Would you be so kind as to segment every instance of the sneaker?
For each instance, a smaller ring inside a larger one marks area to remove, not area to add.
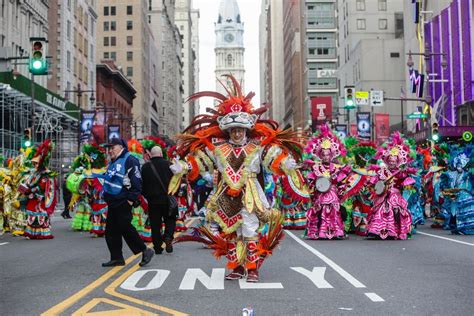
[[[155,250],[155,254],[157,255],[161,255],[163,251],[163,249],[161,248],[156,249],[158,248],[153,249]]]
[[[245,269],[242,267],[244,266],[238,266],[238,267],[228,274],[225,277],[226,280],[233,280],[242,279],[245,275]]]
[[[142,261],[138,264],[142,267],[148,264],[151,260],[154,254],[154,251],[151,249],[147,247],[142,253]]]
[[[248,273],[247,278],[247,282],[256,283],[259,281],[259,277],[258,270],[254,269],[255,270],[249,270]]]

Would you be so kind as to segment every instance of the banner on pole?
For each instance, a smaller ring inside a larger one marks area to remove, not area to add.
[[[320,97],[311,97],[311,108],[312,126],[314,131],[317,127],[316,126],[320,125],[325,122],[330,122],[332,119],[332,97],[328,96],[322,96]]]
[[[376,143],[380,144],[386,141],[389,137],[389,130],[390,132],[389,123],[389,114],[385,113],[375,113],[374,122],[375,120]]]
[[[114,138],[121,138],[120,135],[120,126],[118,125],[108,125],[108,139],[109,141]]]
[[[335,130],[339,138],[342,139],[346,138],[348,136],[347,125],[343,124],[338,124],[335,126]]]
[[[80,133],[81,131],[80,139],[80,143],[82,144],[87,143],[89,142],[91,137],[93,124],[94,122],[95,112],[93,111],[82,111],[81,114],[81,118]]]
[[[351,124],[350,127],[350,135],[355,137],[356,135],[357,137],[357,125],[355,124]]]
[[[371,138],[371,118],[370,120],[371,113],[369,112],[358,112],[357,115],[357,134],[361,139],[370,140]]]

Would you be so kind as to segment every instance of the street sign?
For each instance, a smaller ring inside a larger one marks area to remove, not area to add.
[[[370,105],[373,106],[383,106],[384,98],[384,92],[381,90],[374,90],[370,91]]]
[[[424,119],[428,118],[428,114],[426,114],[419,112],[415,112],[411,113],[406,116],[408,120],[409,119]]]
[[[355,95],[356,101],[356,105],[358,106],[362,106],[369,105],[369,92],[367,91],[356,91]]]

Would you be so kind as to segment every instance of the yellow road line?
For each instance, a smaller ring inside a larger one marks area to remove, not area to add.
[[[41,316],[59,315],[62,312],[94,290],[100,286],[109,279],[125,267],[126,266],[117,266],[112,269],[90,284],[73,295],[41,314]],[[139,256],[139,254],[131,256],[127,259],[125,263],[127,265],[134,260]]]
[[[166,307],[150,303],[127,295],[120,293],[116,292],[116,288],[126,280],[129,276],[135,272],[140,268],[138,264],[133,266],[118,278],[115,281],[105,288],[105,292],[110,295],[116,297],[144,306],[168,313],[172,315],[181,316],[187,316],[188,314],[183,313]],[[195,219],[191,219],[186,225],[187,226],[193,223]],[[175,236],[182,234],[180,233],[176,233]]]
[[[54,306],[41,314],[41,316],[49,316],[58,315],[100,286],[116,274],[126,266],[134,260],[137,259],[140,254],[137,254],[127,258],[125,262],[127,264],[124,266],[119,266],[115,267],[87,286],[63,301]],[[166,309],[166,307],[163,307],[142,301],[141,302],[156,306],[160,308]],[[137,264],[136,266],[132,266],[131,270],[136,271],[139,266]],[[134,302],[132,301],[137,300],[132,297],[128,297],[131,299],[125,298],[125,299]],[[196,219],[192,219],[186,224],[188,225],[192,223]],[[178,312],[174,315],[187,315]],[[148,305],[140,303],[138,303],[147,307]],[[179,236],[179,233],[175,234]],[[148,306],[154,308],[156,307],[150,306]]]

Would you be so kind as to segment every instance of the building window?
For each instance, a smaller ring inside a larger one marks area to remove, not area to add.
[[[104,52],[103,55],[104,60],[105,59],[109,59],[109,52]]]
[[[381,11],[387,11],[387,1],[385,0],[378,0],[378,10]]]
[[[233,66],[233,59],[231,54],[228,54],[227,57],[227,66]]]
[[[360,30],[365,30],[366,28],[366,20],[364,19],[357,19],[357,29]]]
[[[115,31],[116,29],[116,21],[111,21],[110,24],[110,29],[111,31]]]
[[[109,7],[108,6],[104,6],[103,10],[104,14],[104,16],[108,16],[109,14]]]
[[[132,77],[133,75],[133,67],[127,67],[126,73],[127,75],[127,77]]]
[[[399,58],[400,56],[401,55],[397,52],[391,52],[390,55],[391,58]]]
[[[67,21],[67,39],[70,40],[71,40],[71,29],[72,29],[71,25],[71,21]]]
[[[107,21],[105,21],[103,25],[103,30],[105,31],[109,31],[109,22]]]
[[[104,37],[103,42],[104,46],[109,46],[109,37]]]
[[[133,53],[132,51],[128,51],[126,55],[127,57],[127,61],[132,61],[133,59]]]
[[[115,62],[117,60],[116,53],[117,52],[110,52],[110,59],[114,60]]]
[[[71,52],[69,51],[67,51],[67,55],[66,64],[68,70],[71,70]]]
[[[365,9],[365,0],[356,0],[356,10],[359,11],[365,11],[366,7]]]
[[[116,7],[115,6],[111,6],[110,9],[110,14],[111,16],[115,16],[116,14]]]
[[[126,29],[128,30],[132,30],[133,28],[133,21],[127,21],[126,24]]]
[[[114,36],[112,37],[110,37],[110,45],[112,46],[116,46],[116,37]]]
[[[379,29],[382,30],[386,30],[387,28],[387,19],[379,19],[378,25],[379,23]]]
[[[127,15],[132,15],[133,13],[133,6],[129,5],[131,6],[127,6],[126,12],[127,10]]]
[[[127,45],[133,45],[133,37],[131,36],[127,36]]]

